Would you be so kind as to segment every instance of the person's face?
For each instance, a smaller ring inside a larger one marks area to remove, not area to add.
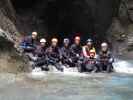
[[[80,44],[80,40],[75,40],[75,44],[78,45]]]
[[[105,52],[109,49],[107,48],[109,47],[105,46],[103,48],[102,46],[102,51]]]
[[[93,58],[94,58],[95,54],[94,56],[94,53],[90,53],[90,57]]]
[[[64,46],[67,47],[70,45],[68,43],[64,43]]]
[[[90,43],[89,41],[87,44],[88,47],[91,47],[92,45],[91,41]]]
[[[32,38],[35,39],[37,38],[37,35],[32,34]]]
[[[49,50],[50,54],[52,52],[52,48],[50,48]]]
[[[46,43],[42,42],[41,45],[43,47],[44,47]]]
[[[57,42],[52,42],[52,46],[55,47],[57,46]]]

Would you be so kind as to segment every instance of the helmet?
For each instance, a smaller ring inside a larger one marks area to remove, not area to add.
[[[80,42],[80,38],[81,37],[77,36],[76,35],[75,40],[79,40]]]
[[[88,39],[87,42],[88,43],[89,42],[93,42],[93,40],[92,39]]]
[[[70,42],[71,41],[67,38],[65,38],[64,40],[64,44],[65,43],[69,44]]]
[[[101,45],[101,47],[108,47],[108,44],[105,42],[104,41]]]
[[[91,50],[89,51],[90,55],[91,56],[95,56],[95,50]]]
[[[95,50],[91,50],[88,52],[92,53],[95,53]]]
[[[40,43],[46,43],[46,39],[42,38],[41,40],[40,38]]]
[[[58,40],[57,38],[52,38],[51,42],[52,40],[52,42],[56,42],[57,44]]]
[[[32,32],[32,35],[36,35],[36,37],[38,33],[36,32]]]

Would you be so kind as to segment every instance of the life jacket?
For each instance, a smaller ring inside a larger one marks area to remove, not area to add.
[[[96,51],[94,47],[93,46],[90,50],[87,46],[84,46],[82,50],[83,56],[85,57],[89,57],[94,56],[94,59],[96,55]]]
[[[104,52],[101,51],[99,55],[100,56],[100,60],[104,62],[105,60],[105,62],[109,60],[111,57],[111,52],[110,51]]]

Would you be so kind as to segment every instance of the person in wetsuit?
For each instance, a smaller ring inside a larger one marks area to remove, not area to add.
[[[72,61],[70,57],[71,57],[70,54],[70,40],[67,38],[65,38],[63,42],[64,46],[63,44],[63,48],[62,46],[60,53],[61,51],[61,61],[63,65],[67,67],[67,66],[71,67],[72,65]]]
[[[96,51],[93,45],[93,43],[92,39],[88,39],[86,42],[86,45],[82,47],[82,54],[81,58],[82,56],[82,61],[80,61],[79,70],[79,72],[96,72],[97,70],[96,65],[95,67],[96,59]]]
[[[105,42],[101,44],[101,51],[99,52],[98,63],[99,68],[101,72],[104,71],[109,72],[107,73],[113,72],[113,67],[112,63],[114,62],[114,57],[113,57],[111,52],[110,51],[108,47],[108,44]]]
[[[72,67],[77,67],[78,63],[78,61],[81,55],[82,47],[80,43],[81,40],[79,36],[76,36],[74,40],[74,44],[71,45],[70,50],[70,58],[72,62]]]
[[[60,63],[61,56],[60,52],[60,48],[58,46],[58,39],[57,38],[53,38],[51,41],[51,46],[47,49],[46,53],[47,51],[48,65],[52,65],[56,67],[56,69],[62,72],[63,72],[63,68]]]
[[[37,35],[38,33],[36,32],[32,32],[32,35],[24,37],[21,42],[19,46],[22,50],[23,48],[23,52],[33,52],[36,48],[36,43]]]
[[[49,70],[48,65],[48,61],[46,53],[46,48],[47,50],[46,44],[46,40],[47,39],[44,38],[40,39],[40,44],[37,48],[34,53],[35,58],[34,61],[34,67],[41,67],[42,70],[48,71]]]

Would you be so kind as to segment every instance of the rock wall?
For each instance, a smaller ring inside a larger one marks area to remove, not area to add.
[[[99,39],[106,38],[105,34],[110,25],[112,21],[112,17],[116,15],[119,3],[120,0],[83,0],[85,1],[79,0],[63,0],[65,1],[59,0],[27,0],[1,0],[0,3],[2,5],[0,11],[2,21],[0,25],[3,30],[6,31],[10,32],[12,35],[16,35],[18,30],[22,33],[28,33],[35,30],[39,32],[40,33],[44,34],[47,32],[46,31],[51,33],[67,32],[65,33],[79,32],[83,33],[83,38],[86,38],[86,36],[91,34],[92,33],[97,33],[97,37],[99,37]]]
[[[48,31],[51,32],[67,32],[65,33],[79,32],[83,33],[82,35],[85,41],[87,37],[88,38],[91,33],[96,33],[98,38],[102,40],[104,38],[106,38],[106,32],[110,25],[112,21],[112,17],[118,14],[117,13],[117,12],[120,0],[62,0],[52,0],[48,2],[47,12],[48,18]]]
[[[11,0],[0,0],[0,72],[5,72],[14,73],[21,72],[25,71],[26,66],[27,66],[21,57],[17,55],[17,54],[14,48],[14,43],[17,43],[18,39],[18,38],[20,35],[16,27],[16,23],[17,19],[16,18],[16,14],[14,9],[10,1]]]
[[[65,30],[74,31],[80,31],[84,33],[85,37],[91,34],[87,34],[91,32],[91,33],[95,32],[98,38],[101,39],[103,38],[109,40],[110,43],[115,44],[114,49],[116,52],[117,50],[119,54],[129,54],[129,51],[132,52],[133,48],[133,1],[131,0],[84,0],[86,1],[78,0],[67,0],[62,2],[62,0],[39,0],[34,0],[34,2],[30,5],[31,1],[21,0],[21,2],[23,6],[17,5],[20,3],[12,3],[18,1],[16,0],[0,0],[0,32],[0,36],[1,36],[11,41],[16,42],[17,42],[20,32],[24,33],[31,32],[29,31],[36,29],[40,31],[38,32],[45,34],[45,32],[48,32],[52,30],[52,32],[59,32],[59,29],[62,29],[62,31],[67,31]],[[25,3],[26,1],[28,6],[24,5]]]
[[[9,40],[13,42],[15,42],[17,40],[18,32],[15,25],[16,21],[15,10],[14,10],[10,1],[11,0],[1,0],[0,3],[0,36],[4,37]]]
[[[120,6],[119,9],[118,16],[114,17],[114,19],[110,28],[108,32],[109,32],[110,35],[109,36],[110,41],[114,41],[116,45],[114,45],[115,49],[120,55],[126,55],[131,56],[133,55],[132,50],[133,52],[133,1],[131,0],[121,0]]]

